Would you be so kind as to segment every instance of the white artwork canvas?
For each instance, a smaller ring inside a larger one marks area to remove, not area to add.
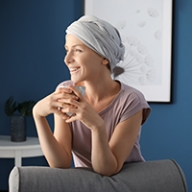
[[[172,16],[172,0],[99,0],[85,0],[84,10],[85,14],[94,15],[109,22],[117,28],[121,35],[123,43],[126,48],[124,60],[118,63],[118,67],[114,73],[113,78],[114,78],[136,88],[141,91],[149,102],[171,102],[171,62]]]

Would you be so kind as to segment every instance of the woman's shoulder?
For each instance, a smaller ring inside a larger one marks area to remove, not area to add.
[[[121,92],[125,94],[126,95],[136,95],[140,97],[144,97],[143,93],[137,89],[132,86],[126,84],[122,82],[120,82],[121,84]]]
[[[122,90],[122,94],[120,99],[123,103],[124,100],[124,104],[125,108],[128,107],[129,109],[130,114],[133,113],[134,113],[142,109],[143,109],[143,116],[142,125],[145,122],[148,117],[150,113],[151,109],[143,93],[137,89],[131,86],[125,84],[121,82]]]

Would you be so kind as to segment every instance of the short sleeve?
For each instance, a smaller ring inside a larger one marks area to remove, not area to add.
[[[143,110],[143,116],[142,123],[140,124],[144,124],[144,123],[147,119],[148,118],[151,111],[151,109],[144,97],[142,93],[138,91],[128,94],[127,97],[125,99],[124,106],[122,111],[121,118],[120,122],[125,120],[129,118],[141,110]]]

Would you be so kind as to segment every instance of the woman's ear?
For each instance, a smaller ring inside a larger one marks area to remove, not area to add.
[[[109,60],[105,58],[104,57],[102,63],[105,65],[109,64]]]

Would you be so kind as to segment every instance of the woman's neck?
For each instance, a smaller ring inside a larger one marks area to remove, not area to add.
[[[119,92],[121,88],[120,83],[115,81],[111,79],[110,81],[105,81],[94,83],[89,82],[85,81],[84,84],[84,85],[86,88],[86,97],[87,101],[91,104],[96,104],[102,101],[103,100],[109,100],[115,97]]]

